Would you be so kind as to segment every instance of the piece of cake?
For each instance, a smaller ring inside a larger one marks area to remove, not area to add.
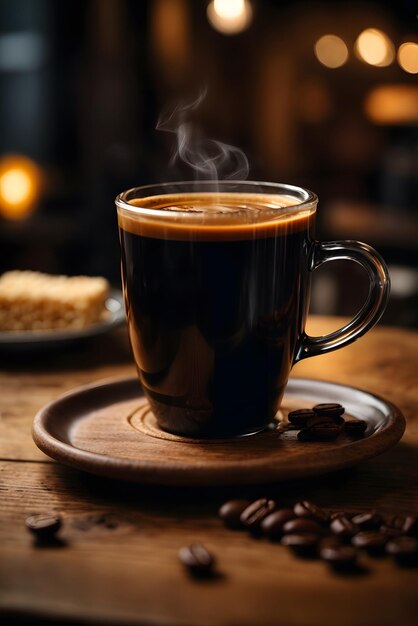
[[[109,283],[105,278],[99,277],[50,275],[31,271],[9,271],[0,276],[0,331],[19,331],[23,330],[34,331],[56,329],[80,329],[98,322],[106,315],[105,302],[109,292]]]

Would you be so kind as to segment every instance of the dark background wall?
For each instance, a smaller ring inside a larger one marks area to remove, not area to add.
[[[175,138],[172,134],[155,131],[160,114],[180,102],[191,101],[206,86],[207,96],[192,118],[203,135],[241,147],[250,159],[250,178],[287,182],[310,187],[321,196],[319,234],[322,238],[359,238],[381,249],[393,269],[395,309],[389,312],[389,322],[416,324],[418,205],[418,118],[417,75],[405,72],[395,60],[385,68],[364,64],[353,52],[358,33],[370,26],[384,31],[396,49],[406,40],[417,42],[417,6],[410,0],[379,2],[275,2],[271,0],[253,1],[253,21],[245,32],[230,36],[217,32],[208,21],[205,0],[0,0],[0,165],[14,153],[28,157],[38,166],[42,182],[39,196],[21,219],[12,219],[0,208],[0,270],[32,268],[50,272],[100,274],[119,284],[119,254],[113,198],[123,189],[147,183],[193,177],[184,165],[169,166]],[[317,311],[347,313],[363,296],[362,276],[342,264],[340,270],[320,272],[312,304]],[[321,64],[314,54],[315,41],[330,32],[346,41],[350,56],[344,65],[333,70]],[[396,110],[387,121],[378,120],[369,99],[382,87],[390,88],[382,100]],[[340,274],[352,276],[350,298],[341,292]],[[412,104],[405,119],[405,103],[398,87],[406,87]]]

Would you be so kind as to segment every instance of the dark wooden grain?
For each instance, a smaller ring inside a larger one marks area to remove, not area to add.
[[[134,373],[124,335],[120,332],[64,354],[22,357],[1,355],[0,394],[0,598],[0,608],[8,624],[18,614],[30,623],[45,616],[54,622],[67,619],[76,622],[210,626],[228,624],[253,625],[340,626],[414,626],[418,620],[418,570],[401,570],[390,560],[364,557],[363,563],[371,572],[361,576],[334,575],[322,562],[298,560],[284,547],[224,528],[216,515],[219,505],[227,498],[273,496],[284,506],[306,498],[333,510],[349,509],[418,514],[418,340],[416,332],[381,327],[344,350],[298,364],[293,371],[295,375],[330,380],[359,387],[378,394],[398,405],[408,419],[405,437],[395,448],[354,468],[329,475],[269,486],[201,488],[141,486],[93,477],[47,460],[35,447],[30,436],[32,418],[42,405],[74,387],[111,376],[126,376]],[[62,546],[36,549],[24,525],[25,515],[51,509],[63,514]],[[217,558],[219,574],[209,581],[192,580],[176,558],[180,546],[201,543]],[[320,319],[311,321],[312,335],[335,328],[341,320]]]

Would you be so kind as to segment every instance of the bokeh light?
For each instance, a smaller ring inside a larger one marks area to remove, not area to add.
[[[379,67],[385,67],[391,64],[395,57],[395,52],[394,45],[385,33],[377,29],[372,28],[368,28],[361,33],[358,37],[355,44],[355,50],[358,57],[363,61],[368,64]]]
[[[19,155],[7,155],[0,159],[0,216],[7,219],[16,220],[23,219],[33,212],[39,198],[41,183],[41,176],[39,167],[29,158]]]
[[[418,87],[411,85],[380,85],[372,89],[367,96],[365,100],[364,106],[367,117],[372,121],[377,124],[397,125],[402,124],[416,124],[418,121]]]
[[[224,34],[229,35],[237,34],[248,28],[252,21],[253,13],[252,6],[248,0],[212,0],[207,9],[208,20],[215,29]]]
[[[328,34],[323,36],[315,43],[314,50],[316,57],[320,63],[329,68],[338,68],[345,64],[348,58],[348,49],[344,41],[338,36],[332,34]]]
[[[404,42],[399,48],[397,56],[399,64],[404,71],[408,73],[414,74],[418,73],[418,44],[413,42]]]

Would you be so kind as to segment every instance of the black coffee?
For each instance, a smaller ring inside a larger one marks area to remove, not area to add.
[[[124,213],[119,214],[122,255],[122,271],[130,338],[141,382],[161,427],[175,433],[204,436],[223,436],[254,432],[267,425],[277,412],[294,358],[300,346],[308,303],[309,287],[308,257],[311,249],[314,213],[292,214],[290,209],[283,208],[282,216],[273,220],[265,204],[269,196],[263,196],[264,205],[260,207],[261,197],[241,194],[225,194],[214,204],[210,193],[188,195],[162,196],[154,200],[153,208],[167,209],[167,220]],[[198,219],[201,210],[207,212],[210,205],[212,215],[190,225],[178,210],[193,211]],[[274,196],[285,206],[289,204],[288,200]]]

